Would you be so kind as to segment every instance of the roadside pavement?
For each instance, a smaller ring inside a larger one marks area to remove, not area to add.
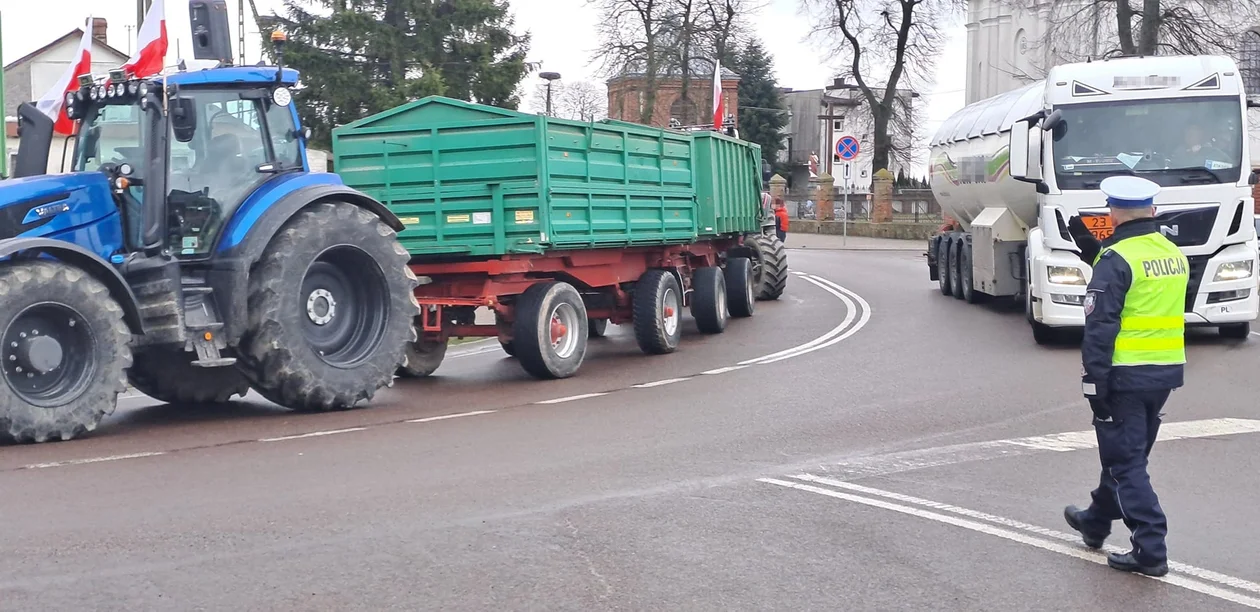
[[[793,233],[789,231],[786,242],[786,247],[790,249],[839,250],[874,251],[926,251],[927,245],[926,241],[918,240],[902,240],[851,236],[847,237],[824,234]]]

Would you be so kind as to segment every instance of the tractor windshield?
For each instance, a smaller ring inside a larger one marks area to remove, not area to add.
[[[135,177],[139,178],[145,167],[144,160],[145,127],[148,123],[143,120],[143,110],[134,105],[116,105],[92,106],[80,130],[73,171],[98,171],[103,164],[111,163],[115,164],[130,163],[136,171]]]

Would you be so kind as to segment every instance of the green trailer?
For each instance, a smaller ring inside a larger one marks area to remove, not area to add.
[[[411,257],[411,269],[422,281],[415,294],[425,313],[418,323],[420,335],[403,375],[426,376],[440,364],[450,337],[497,336],[507,352],[517,356],[526,370],[539,377],[566,377],[576,372],[586,353],[587,338],[601,336],[609,323],[632,323],[641,348],[647,353],[671,353],[678,345],[682,307],[689,306],[702,332],[721,333],[730,315],[751,316],[756,299],[777,299],[786,283],[786,262],[781,242],[763,229],[768,212],[762,206],[759,146],[713,132],[681,132],[616,121],[578,122],[535,115],[431,96],[333,130],[334,169],[345,183],[383,202],[406,225],[398,238]],[[478,306],[495,311],[496,325],[477,325],[473,313]]]

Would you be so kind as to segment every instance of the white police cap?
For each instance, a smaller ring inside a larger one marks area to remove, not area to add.
[[[1105,179],[1099,185],[1100,189],[1107,197],[1107,202],[1109,206],[1121,208],[1140,208],[1152,206],[1154,197],[1159,193],[1160,189],[1159,185],[1149,180],[1133,176],[1113,176]]]

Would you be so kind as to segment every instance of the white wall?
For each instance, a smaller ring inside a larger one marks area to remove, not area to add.
[[[33,97],[37,99],[54,86],[73,61],[80,39],[76,37],[71,37],[47,50],[31,61],[30,88]],[[124,64],[127,58],[119,56],[94,40],[92,52],[93,61],[92,68],[94,74],[103,74]]]

